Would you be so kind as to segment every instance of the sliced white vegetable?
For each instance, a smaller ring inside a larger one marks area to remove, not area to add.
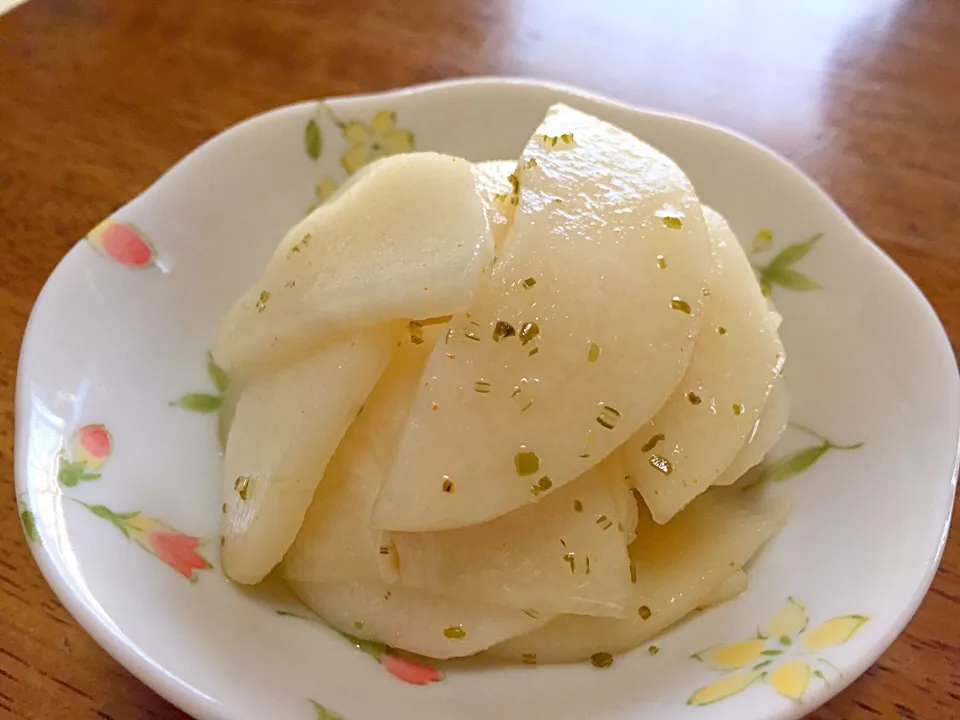
[[[766,403],[749,440],[740,450],[733,460],[715,481],[715,485],[728,485],[737,481],[750,469],[759,464],[776,443],[788,424],[790,412],[790,400],[785,379],[781,377],[776,380]]]
[[[431,658],[444,659],[474,654],[504,640],[537,628],[549,620],[552,616],[532,618],[520,610],[500,607],[469,600],[449,600],[421,590],[387,585],[377,580],[361,583],[316,583],[289,581],[289,585],[295,594],[334,629],[363,639],[375,641]]]
[[[490,655],[519,662],[525,654],[535,654],[539,663],[580,661],[598,652],[620,653],[643,643],[709,600],[758,550],[785,522],[787,511],[785,504],[765,499],[760,493],[744,493],[737,488],[723,489],[717,488],[703,495],[666,525],[659,525],[642,511],[636,539],[630,549],[637,576],[633,601],[636,611],[630,620],[564,615],[528,635],[510,640],[491,649]]]
[[[705,610],[733,599],[743,593],[748,588],[748,577],[745,571],[740,569],[726,579],[703,599],[699,602],[698,609]]]
[[[445,326],[427,326],[402,339],[401,344],[335,452],[317,489],[296,540],[284,559],[283,577],[296,580],[329,583],[380,579],[380,547],[389,547],[379,531],[373,530],[370,524],[372,508],[384,477],[391,464],[412,398],[420,383],[421,373],[434,343],[445,330]],[[393,554],[385,552],[385,567],[391,567]]]
[[[664,523],[711,485],[730,464],[751,433],[784,360],[783,348],[751,265],[727,223],[716,211],[703,207],[709,228],[715,267],[702,328],[687,372],[662,410],[623,445],[625,468],[657,522]]]
[[[236,302],[225,317],[212,351],[217,361],[233,375],[245,376],[281,366],[342,333],[397,318],[425,318],[447,315],[467,309],[473,302],[482,271],[493,259],[493,242],[470,162],[437,153],[412,153],[385,158],[365,169],[364,173],[287,233],[264,272]]]
[[[539,503],[482,524],[445,531],[422,533],[387,533],[399,559],[400,582],[405,586],[423,588],[449,597],[475,600],[524,609],[534,614],[566,612],[618,617],[626,617],[632,591],[627,550],[628,539],[630,516],[624,509],[633,505],[632,523],[636,524],[636,505],[618,462],[610,461],[600,464],[580,478],[551,494]]]
[[[516,206],[512,201],[512,185],[508,177],[517,171],[517,160],[494,160],[473,165],[478,194],[483,202],[493,236],[495,251],[499,252],[507,236],[513,217]]]
[[[243,389],[233,417],[224,458],[222,536],[221,556],[224,573],[239,583],[256,584],[278,563],[293,542],[329,460],[351,422],[391,358],[406,323],[396,321],[355,333],[278,372],[258,378]]]
[[[691,182],[669,158],[620,129],[565,106],[553,106],[524,151],[519,164],[519,202],[507,240],[470,311],[453,317],[451,336],[434,350],[425,373],[429,381],[416,397],[396,460],[374,510],[375,526],[398,531],[431,531],[478,524],[526,506],[531,500],[530,486],[546,475],[554,488],[534,499],[542,500],[596,464],[647,422],[663,404],[687,367],[700,321],[703,287],[712,266],[707,230]],[[457,486],[456,494],[440,498],[439,483],[447,475]]]

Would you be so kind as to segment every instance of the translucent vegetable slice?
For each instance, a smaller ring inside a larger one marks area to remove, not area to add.
[[[723,217],[705,206],[703,210],[708,223],[715,267],[704,317],[704,324],[693,351],[693,358],[686,373],[663,409],[626,442],[623,449],[625,467],[657,522],[664,523],[712,484],[734,458],[751,433],[784,361],[783,348],[749,261]]]
[[[286,578],[311,582],[380,581],[379,565],[392,568],[393,553],[379,532],[370,527],[371,511],[384,477],[391,464],[413,395],[420,383],[421,373],[434,343],[445,330],[443,326],[413,327],[409,331],[341,442],[325,471],[293,546],[284,558],[283,573]],[[381,564],[381,546],[385,555]]]
[[[740,569],[726,579],[702,600],[700,602],[698,607],[701,611],[721,604],[735,598],[744,592],[748,586],[748,577],[746,572],[742,569]]]
[[[279,562],[295,538],[329,459],[392,355],[406,322],[392,322],[353,334],[316,352],[313,356],[253,381],[243,389],[235,410],[224,458],[222,536],[221,558],[224,572],[237,582],[256,584]]]
[[[715,481],[715,485],[728,485],[737,481],[750,469],[759,464],[776,443],[788,424],[790,412],[790,401],[785,378],[777,379],[749,440],[739,451],[733,460]]]
[[[760,493],[744,493],[736,488],[716,488],[703,495],[666,525],[658,525],[642,510],[636,541],[629,547],[637,577],[633,600],[636,611],[630,620],[562,615],[540,629],[492,648],[490,655],[519,662],[526,654],[535,654],[539,663],[580,661],[598,652],[619,653],[645,642],[698,607],[716,597],[717,592],[785,522],[787,514],[786,504],[764,498]]]
[[[604,616],[623,617],[634,610],[628,607],[632,590],[627,546],[631,529],[625,507],[633,506],[632,521],[636,524],[636,506],[617,461],[604,462],[536,504],[488,522],[452,530],[423,533],[386,533],[398,554],[400,582],[405,586],[426,589],[449,597],[469,599],[524,609],[532,614],[566,612]],[[544,476],[527,482],[532,495],[543,493]],[[456,494],[456,488],[442,497]]]
[[[517,160],[494,160],[473,165],[478,194],[483,202],[493,236],[495,251],[499,251],[506,239],[513,217],[516,205],[513,201],[513,188],[509,176],[517,171]]]
[[[287,582],[294,593],[334,629],[361,638],[379,642],[420,655],[440,659],[472,655],[506,639],[528,632],[548,622],[553,616],[532,617],[517,609],[504,608],[469,600],[450,600],[422,590],[387,585],[377,580],[362,582],[334,583]]]
[[[669,158],[620,129],[563,105],[553,106],[523,152],[512,182],[518,201],[509,235],[472,308],[451,320],[451,336],[434,350],[425,373],[430,382],[418,392],[394,465],[375,508],[374,525],[398,531],[432,531],[477,524],[518,509],[530,503],[530,482],[547,475],[553,487],[534,500],[542,500],[590,468],[641,427],[663,404],[686,369],[700,321],[703,286],[712,266],[706,227],[691,182]],[[439,504],[432,499],[444,475],[455,483],[458,491]]]
[[[264,272],[235,303],[225,317],[212,351],[218,362],[234,375],[249,376],[269,367],[279,367],[340,334],[398,318],[426,318],[447,315],[467,309],[473,302],[482,270],[493,260],[493,242],[470,162],[437,153],[413,153],[385,158],[366,168],[364,173],[287,233]]]

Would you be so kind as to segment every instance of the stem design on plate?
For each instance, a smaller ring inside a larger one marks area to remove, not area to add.
[[[751,474],[749,481],[742,486],[744,491],[768,482],[782,482],[790,479],[810,468],[824,455],[831,450],[842,451],[851,451],[860,449],[865,443],[861,442],[850,444],[839,444],[835,442],[807,426],[791,422],[790,426],[818,440],[818,444],[799,449],[771,462],[763,461]]]

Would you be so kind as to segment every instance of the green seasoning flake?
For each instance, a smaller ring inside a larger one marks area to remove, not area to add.
[[[519,192],[520,186],[519,180],[515,174],[511,173],[507,179],[511,183],[512,191],[515,194]]]
[[[613,656],[609,653],[603,652],[599,652],[591,655],[591,663],[598,668],[606,668],[611,666],[613,662]]]
[[[469,330],[464,333],[465,337],[473,341],[479,342],[480,338],[473,330]]]
[[[538,336],[540,331],[539,326],[534,322],[527,322],[522,325],[520,329],[519,336],[522,345],[526,344]]]
[[[539,458],[534,452],[522,451],[515,455],[515,465],[518,476],[527,476],[536,473],[539,468]]]
[[[575,557],[574,553],[566,553],[563,557],[564,562],[568,563],[571,569],[571,573],[575,573]]]
[[[410,336],[410,340],[413,344],[418,345],[424,343],[422,324],[414,320],[410,320],[408,327]]]
[[[302,249],[309,245],[312,238],[312,233],[306,233],[303,238],[299,241],[291,248],[290,255],[300,253]]]
[[[641,448],[642,452],[646,453],[652,451],[659,443],[665,439],[664,433],[657,433],[650,438]]]
[[[724,335],[727,334],[727,330],[724,326],[719,326],[717,329],[717,333],[720,335]]]
[[[481,379],[474,382],[474,388],[477,393],[486,394],[490,393],[491,389],[491,384],[488,382]]]
[[[227,509],[228,509],[227,503],[223,503],[222,506],[222,513],[225,514],[227,513]]]
[[[537,484],[536,484],[531,487],[531,491],[535,497],[548,490],[552,487],[552,482],[550,478],[546,476],[540,478]]]
[[[659,653],[659,649],[656,645],[651,645],[648,649],[648,653],[652,656],[656,655]]]
[[[533,665],[537,665],[537,655],[534,653],[523,653],[522,656],[522,660],[524,664]]]
[[[452,493],[455,491],[455,487],[452,481],[445,475],[442,485],[442,491],[446,493]]]
[[[526,166],[528,169],[536,167],[538,164],[536,158],[530,158],[526,164]]]
[[[741,416],[744,410],[743,406],[739,404],[735,404],[732,406],[733,412],[736,416]]]
[[[608,519],[606,515],[599,515],[596,521],[596,525],[600,525],[606,522],[607,522]]]
[[[499,342],[502,338],[506,338],[516,335],[516,330],[512,325],[503,321],[498,321],[495,326],[492,335],[494,341]]]
[[[451,337],[453,333],[453,329],[452,328],[448,328],[448,330],[445,336],[444,344],[449,344],[450,337]]]
[[[449,626],[444,631],[444,636],[449,639],[462,639],[466,637],[466,633],[461,626]]]
[[[249,476],[238,476],[235,481],[234,488],[242,501],[246,501],[248,496],[248,490],[251,479]]]
[[[638,614],[641,619],[645,621],[649,619],[653,615],[651,610],[648,606],[644,605],[638,608]]]
[[[539,348],[535,347],[528,352],[528,356],[533,356],[539,352]]]
[[[663,255],[657,255],[657,264],[660,269],[666,269],[667,265],[665,259]]]
[[[358,630],[362,630],[364,626],[364,622],[362,621],[355,621],[354,624],[354,628]]]
[[[539,612],[534,609],[521,609],[525,614],[534,619],[537,619],[539,616]]]
[[[672,465],[668,459],[660,455],[652,455],[648,461],[652,467],[665,475],[671,474],[673,469]]]
[[[522,281],[522,285],[524,289],[530,289],[536,285],[536,281],[533,277],[529,277]]]
[[[599,359],[601,352],[601,348],[596,344],[591,342],[589,347],[588,354],[587,358],[589,363],[595,363]]]
[[[697,405],[701,404],[702,400],[699,395],[691,391],[686,394],[686,396],[691,405]]]
[[[669,228],[678,230],[682,228],[682,220],[678,217],[667,215],[662,217],[663,225]]]
[[[691,314],[691,308],[689,304],[685,301],[675,296],[671,301],[671,308],[685,313],[686,314]]]
[[[602,403],[600,405],[600,410],[596,420],[601,426],[607,429],[614,429],[621,418],[621,413],[616,409]]]
[[[256,304],[256,308],[258,312],[262,312],[265,310],[267,301],[269,300],[270,294],[268,291],[265,290],[260,293],[258,301]]]
[[[580,458],[585,459],[590,457],[590,454],[588,453],[582,453],[578,454],[579,459]]]
[[[631,584],[635,584],[637,580],[637,576],[635,564],[631,561],[629,566],[630,572]]]
[[[295,281],[291,281],[284,284],[286,288],[291,288],[291,289],[295,287]]]
[[[383,555],[388,555],[390,552],[390,548],[387,546],[380,546],[379,549],[379,553]]]
[[[575,499],[573,505],[575,512],[579,512],[578,513],[583,511],[583,506],[582,502],[578,499]]]
[[[561,134],[560,139],[563,142],[567,144],[572,144],[574,141],[574,136],[572,132],[570,133],[565,133]]]
[[[590,573],[590,560],[589,556],[585,556],[585,574],[589,575]]]

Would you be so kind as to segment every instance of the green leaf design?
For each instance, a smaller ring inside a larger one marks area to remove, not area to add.
[[[316,713],[316,720],[347,720],[343,716],[329,709],[313,700],[310,701],[314,708]]]
[[[765,295],[769,295],[769,288],[773,285],[779,285],[786,288],[798,291],[809,291],[823,288],[819,284],[801,272],[785,267],[775,267],[769,266],[761,271],[761,289],[767,288]]]
[[[305,148],[307,153],[313,160],[317,160],[320,156],[322,151],[322,135],[319,125],[315,119],[311,118],[308,122],[305,129]]]
[[[824,234],[818,233],[807,240],[793,244],[788,246],[774,257],[767,267],[768,269],[777,268],[785,268],[794,264],[805,257],[822,238]]]
[[[818,233],[807,240],[789,245],[780,252],[766,265],[755,265],[755,269],[758,275],[760,287],[764,296],[769,296],[774,285],[779,285],[785,288],[797,291],[808,291],[821,289],[821,285],[806,275],[789,267],[805,257],[822,238],[824,234]]]
[[[208,351],[208,360],[207,367],[208,373],[216,388],[221,394],[225,392],[229,385],[229,378],[227,374],[215,361],[211,352]]]
[[[25,535],[29,541],[36,543],[41,543],[37,525],[37,519],[34,513],[28,508],[24,506],[21,510],[20,517]]]
[[[217,411],[221,407],[222,399],[220,396],[203,393],[187,393],[176,400],[169,403],[170,406],[179,407],[195,412],[210,413]]]
[[[98,473],[89,473],[84,463],[77,461],[70,461],[62,452],[59,456],[58,481],[63,487],[74,487],[81,482],[96,480],[102,476]]]
[[[771,482],[781,482],[796,476],[810,467],[831,447],[825,443],[820,445],[806,448],[789,454],[762,468],[757,479],[756,483]]]

